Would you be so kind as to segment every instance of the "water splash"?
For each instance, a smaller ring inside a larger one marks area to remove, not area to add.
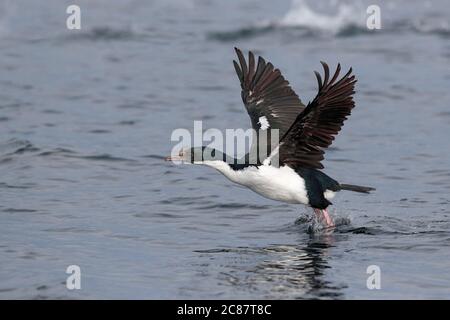
[[[265,21],[231,31],[219,32],[214,32],[209,34],[212,39],[227,41],[256,36],[276,31],[297,30],[302,37],[307,37],[321,35],[329,35],[333,36],[359,33],[363,33],[367,31],[365,24],[365,8],[355,4],[339,3],[331,7],[334,8],[328,13],[321,12],[314,9],[304,0],[294,0],[289,10],[283,17],[273,20]]]
[[[355,5],[340,3],[335,14],[331,15],[322,13],[315,11],[303,0],[295,0],[292,5],[290,10],[286,14],[277,24],[283,27],[302,27],[336,34],[352,26],[355,27],[364,27],[364,17],[365,11]]]
[[[433,17],[433,19],[421,19],[411,22],[411,29],[418,33],[425,34],[434,34],[445,37],[450,37],[450,22],[444,18],[440,17]]]
[[[450,36],[450,22],[445,14],[437,14],[432,12],[430,8],[423,12],[420,17],[416,16],[403,17],[398,12],[394,13],[392,4],[387,6],[393,10],[388,11],[387,18],[383,18],[382,30],[369,30],[366,25],[367,13],[367,6],[362,3],[333,1],[328,6],[319,9],[311,5],[305,0],[293,0],[291,7],[285,15],[280,18],[252,24],[233,30],[208,33],[211,39],[222,41],[233,41],[238,39],[255,37],[275,33],[287,34],[292,37],[311,38],[347,37],[361,35],[394,34],[408,32],[429,35],[436,35],[446,38]]]

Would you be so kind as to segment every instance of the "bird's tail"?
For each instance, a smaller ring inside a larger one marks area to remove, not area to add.
[[[340,184],[340,188],[343,190],[353,191],[355,192],[366,193],[370,193],[370,191],[372,191],[376,190],[375,188],[362,186],[347,184]]]

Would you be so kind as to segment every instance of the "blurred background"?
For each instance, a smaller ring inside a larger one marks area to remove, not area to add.
[[[450,153],[450,7],[447,1],[292,1],[146,0],[10,1],[0,0],[0,243],[0,298],[24,299],[161,298],[237,298],[264,299],[345,298],[349,299],[450,298]],[[282,71],[305,104],[314,97],[318,87],[312,70],[321,70],[320,59],[333,67],[340,62],[345,70],[351,66],[358,79],[355,110],[326,156],[325,172],[341,182],[374,186],[378,190],[370,196],[341,192],[333,202],[332,213],[339,225],[333,234],[311,233],[310,209],[274,202],[232,184],[219,174],[206,168],[175,166],[162,160],[172,150],[171,133],[175,128],[193,129],[193,120],[203,120],[203,128],[247,128],[251,125],[240,98],[240,87],[232,65],[234,46],[262,55]],[[81,268],[81,290],[67,290],[65,270],[71,264]],[[66,29],[67,7],[73,3],[81,7],[81,30]],[[372,4],[380,5],[382,30],[368,30],[366,8]],[[366,285],[368,265],[378,265],[381,270],[381,290],[369,290]]]

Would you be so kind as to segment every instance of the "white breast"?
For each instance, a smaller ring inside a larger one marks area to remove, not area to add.
[[[205,161],[204,164],[215,168],[225,175],[229,179],[234,182],[247,187],[259,194],[267,198],[290,203],[299,203],[307,205],[309,201],[306,190],[304,179],[295,172],[292,168],[285,166],[277,168],[269,165],[264,165],[257,167],[251,166],[241,170],[236,171],[231,169],[225,162],[219,161]]]

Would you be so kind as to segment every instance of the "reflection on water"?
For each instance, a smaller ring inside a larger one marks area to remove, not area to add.
[[[198,250],[200,260],[213,260],[208,264],[203,264],[201,268],[208,268],[212,264],[226,270],[218,272],[218,278],[222,286],[231,286],[240,291],[259,292],[265,298],[285,298],[294,299],[317,298],[338,298],[343,296],[341,289],[345,288],[345,284],[335,283],[324,276],[326,269],[330,268],[327,262],[331,249],[336,243],[332,231],[325,234],[312,235],[305,245],[293,245],[289,244],[279,245],[270,245],[266,247],[246,247],[203,250]]]

